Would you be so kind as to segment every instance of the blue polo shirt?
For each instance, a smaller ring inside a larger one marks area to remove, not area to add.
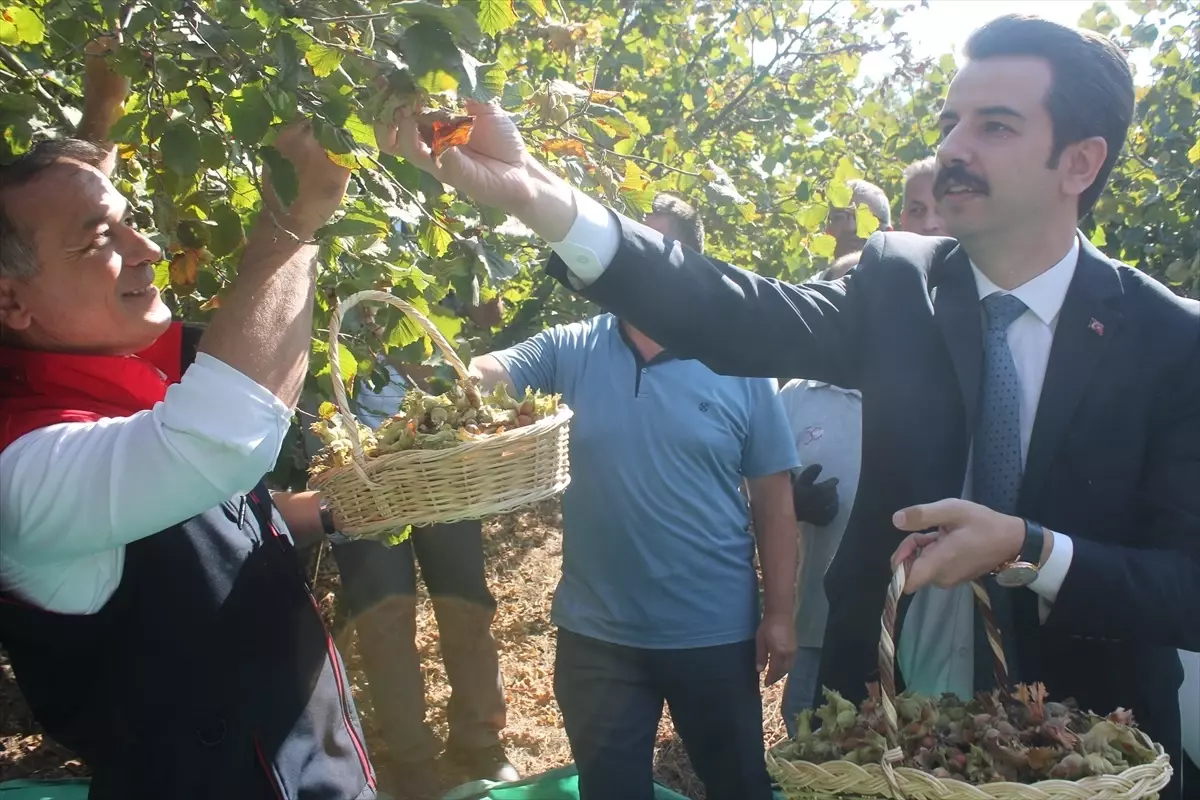
[[[748,504],[739,488],[743,480],[791,470],[800,462],[774,380],[719,376],[697,361],[675,359],[665,352],[645,364],[613,315],[605,314],[583,322],[549,329],[512,348],[494,353],[518,387],[558,393],[574,411],[570,438],[571,482],[563,497],[563,571],[552,605],[552,622],[574,633],[621,645],[643,648],[691,648],[729,644],[754,638],[759,619],[757,580]]]

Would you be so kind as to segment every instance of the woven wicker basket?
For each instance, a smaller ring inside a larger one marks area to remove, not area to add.
[[[351,464],[332,468],[310,479],[309,488],[321,491],[339,520],[340,531],[349,538],[382,538],[402,532],[407,526],[451,522],[502,513],[555,496],[565,490],[570,480],[568,452],[570,409],[561,405],[557,413],[530,425],[437,451],[412,450],[366,459],[354,424],[346,424],[353,446]],[[464,382],[469,378],[466,367],[434,324],[409,304],[387,292],[369,290],[354,294],[337,307],[330,324],[330,352],[331,376],[337,407],[346,421],[355,419],[349,408],[337,356],[339,331],[345,314],[361,301],[375,301],[392,305],[411,317],[432,339]]]
[[[878,764],[859,765],[842,760],[819,763],[788,760],[768,750],[766,766],[788,800],[818,800],[822,798],[873,800],[892,798],[899,800],[1150,800],[1169,782],[1173,770],[1162,747],[1137,730],[1144,743],[1158,754],[1153,762],[1129,768],[1120,774],[1086,777],[1077,781],[1051,780],[1030,784],[1003,782],[974,785],[959,780],[938,778],[921,770],[894,766],[904,759],[899,744],[894,668],[895,653],[894,638],[897,606],[902,595],[908,570],[907,564],[896,569],[886,597],[882,618],[879,652],[880,680],[880,703],[886,723],[889,748]],[[995,658],[996,682],[999,687],[1009,687],[1007,666],[1000,637],[985,587],[977,580],[971,584],[986,625],[987,637]]]

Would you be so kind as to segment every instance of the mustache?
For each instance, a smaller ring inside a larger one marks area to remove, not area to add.
[[[935,177],[933,188],[934,199],[940,200],[945,194],[947,189],[952,185],[962,186],[974,191],[978,191],[986,194],[989,190],[986,181],[970,172],[961,164],[956,163],[940,168]]]

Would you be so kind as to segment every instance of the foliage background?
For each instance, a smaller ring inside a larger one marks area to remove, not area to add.
[[[171,258],[159,268],[158,282],[178,315],[204,321],[217,306],[236,269],[246,230],[259,206],[258,177],[264,162],[287,173],[271,143],[274,129],[299,114],[310,115],[327,150],[356,170],[343,213],[322,232],[319,305],[314,333],[312,392],[329,396],[327,322],[334,301],[360,289],[386,287],[426,310],[464,355],[513,343],[548,325],[577,319],[595,310],[557,288],[539,271],[546,249],[513,219],[463,202],[407,163],[377,153],[370,123],[406,99],[454,107],[460,97],[496,98],[515,115],[534,148],[572,182],[627,214],[642,215],[656,191],[671,190],[703,208],[709,253],[768,275],[801,281],[825,265],[834,247],[823,229],[827,206],[849,203],[845,179],[862,176],[886,188],[898,214],[901,169],[937,148],[936,113],[956,65],[952,54],[920,60],[893,26],[903,10],[876,8],[864,0],[464,0],[444,4],[422,0],[161,0],[152,3],[105,0],[0,1],[0,159],[9,160],[41,137],[67,134],[80,117],[83,46],[101,33],[120,29],[123,43],[110,62],[132,80],[133,92],[112,137],[122,145],[118,183]],[[1110,188],[1081,228],[1106,252],[1160,278],[1181,294],[1200,294],[1200,0],[1132,0],[1140,21],[1124,27],[1103,1],[1079,21],[1133,48],[1153,50],[1152,73],[1139,90],[1138,119]],[[378,358],[443,365],[417,327],[391,309],[369,310],[336,349],[349,382],[388,380]],[[858,79],[861,58],[880,48],[889,53],[895,69],[876,82]],[[463,306],[497,305],[504,303],[500,321],[459,315]],[[879,223],[863,210],[859,230],[868,233]]]

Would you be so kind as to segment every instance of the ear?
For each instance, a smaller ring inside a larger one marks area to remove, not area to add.
[[[32,316],[27,305],[23,301],[20,282],[12,278],[0,278],[0,330],[22,331],[28,328],[32,321]]]
[[[1062,187],[1065,194],[1078,197],[1094,183],[1107,155],[1107,143],[1103,137],[1095,136],[1069,145],[1063,154],[1061,162],[1062,171]]]

